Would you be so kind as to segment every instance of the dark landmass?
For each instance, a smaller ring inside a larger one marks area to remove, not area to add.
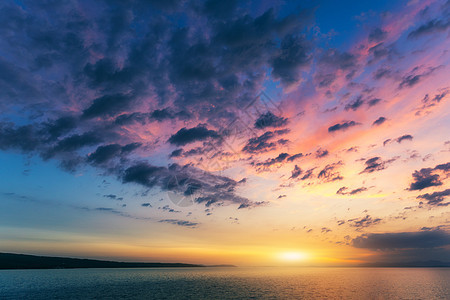
[[[178,263],[152,263],[130,262],[123,262],[107,261],[88,259],[67,258],[61,257],[53,257],[5,253],[0,253],[0,269],[55,269],[78,268],[172,268],[195,267],[206,267],[206,265]]]
[[[386,262],[379,262],[362,264],[359,266],[364,267],[397,267],[412,268],[425,267],[423,268],[438,267],[450,267],[450,262],[446,262],[430,260],[431,261],[424,261],[402,262],[394,262],[390,263]]]

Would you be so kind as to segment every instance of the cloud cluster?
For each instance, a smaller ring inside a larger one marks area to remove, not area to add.
[[[365,161],[365,166],[364,170],[360,172],[360,174],[367,173],[372,173],[378,171],[380,171],[386,169],[389,164],[392,163],[398,159],[400,157],[396,157],[386,160],[384,160],[380,157],[374,157],[370,158]]]
[[[180,195],[187,196],[193,196],[193,202],[205,204],[206,206],[238,203],[239,206],[252,207],[261,205],[261,202],[253,202],[246,198],[236,195],[236,188],[244,183],[246,180],[236,181],[227,177],[212,174],[198,169],[189,165],[181,166],[174,163],[168,167],[159,167],[151,165],[145,162],[141,162],[131,166],[124,170],[121,176],[123,183],[136,183],[144,186],[150,188],[158,187],[162,190],[174,192]]]
[[[369,215],[364,216],[366,217],[357,218],[348,220],[347,223],[352,227],[356,227],[357,229],[361,229],[367,227],[368,227],[379,224],[382,220],[381,218],[373,218]]]
[[[340,166],[343,165],[343,161],[339,161],[339,162],[328,164],[318,173],[317,178],[323,182],[330,182],[340,180],[344,179],[343,178],[338,171],[335,170]]]
[[[246,144],[243,148],[242,151],[247,153],[254,154],[267,152],[276,149],[277,145],[283,144],[283,140],[279,139],[275,140],[276,137],[283,135],[290,131],[287,129],[281,129],[283,130],[268,131],[261,135],[256,137],[250,138]]]
[[[259,116],[259,117],[255,122],[254,126],[259,129],[263,129],[268,127],[272,127],[276,128],[278,127],[282,127],[286,125],[288,120],[287,118],[279,117],[273,114],[273,113],[269,111]]]
[[[348,191],[348,188],[344,186],[344,187],[339,188],[339,189],[336,193],[336,194],[343,195],[353,195],[358,194],[362,192],[367,191],[367,189],[366,187],[362,187],[358,188]]]
[[[309,15],[298,10],[280,17],[273,8],[268,7],[259,14],[253,14],[236,2],[200,1],[194,5],[181,1],[118,1],[84,5],[78,2],[25,1],[20,4],[6,3],[0,4],[1,34],[4,38],[1,47],[2,53],[9,53],[0,59],[0,92],[2,111],[9,116],[19,107],[31,117],[24,122],[22,118],[6,118],[0,121],[0,148],[39,155],[44,159],[56,159],[65,170],[73,171],[87,163],[122,179],[125,183],[132,182],[151,188],[174,190],[167,182],[169,177],[194,177],[205,194],[197,203],[237,203],[248,207],[252,206],[248,199],[236,195],[234,188],[237,184],[232,179],[203,175],[189,167],[169,166],[144,159],[143,150],[166,144],[182,147],[197,142],[220,141],[223,136],[219,131],[220,126],[236,118],[237,113],[262,89],[265,71],[270,69],[273,77],[279,80],[284,87],[300,81],[300,71],[311,62],[311,42],[301,33],[310,22]],[[248,142],[243,151],[249,153],[258,153],[268,151],[287,142],[273,137],[287,133],[287,129],[268,132]],[[260,115],[253,125],[257,129],[284,127],[287,123],[287,118],[275,115],[270,111]],[[175,149],[170,158],[191,155],[190,150]],[[212,180],[229,184],[213,193]],[[151,132],[160,130],[156,136]]]
[[[450,163],[441,164],[437,165],[433,168],[423,168],[417,171],[417,170],[412,174],[413,180],[410,185],[408,189],[409,191],[420,190],[434,186],[439,186],[443,184],[439,173],[443,173],[448,174],[450,171]]]
[[[427,204],[429,205],[442,206],[449,206],[450,202],[444,202],[444,199],[450,197],[450,188],[445,190],[431,193],[431,194],[428,193],[417,196],[418,200],[419,199],[427,200]]]

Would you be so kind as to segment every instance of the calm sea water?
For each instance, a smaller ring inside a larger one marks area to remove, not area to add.
[[[388,268],[188,268],[180,269],[76,269],[54,270],[8,270],[0,271],[0,299],[450,299],[450,268],[420,268],[416,269]]]

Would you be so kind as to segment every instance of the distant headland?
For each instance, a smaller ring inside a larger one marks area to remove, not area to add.
[[[103,261],[104,260],[85,259],[58,257],[41,256],[21,254],[5,253],[0,253],[0,269],[58,269],[81,268],[185,268],[194,267],[198,268],[211,267],[236,267],[232,265],[218,265],[210,266],[198,264],[174,263],[161,263],[129,262]]]

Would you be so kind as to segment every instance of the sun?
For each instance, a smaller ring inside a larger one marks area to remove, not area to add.
[[[282,252],[278,254],[278,258],[283,261],[288,262],[304,261],[307,257],[306,253],[294,251],[289,251],[291,252]]]

